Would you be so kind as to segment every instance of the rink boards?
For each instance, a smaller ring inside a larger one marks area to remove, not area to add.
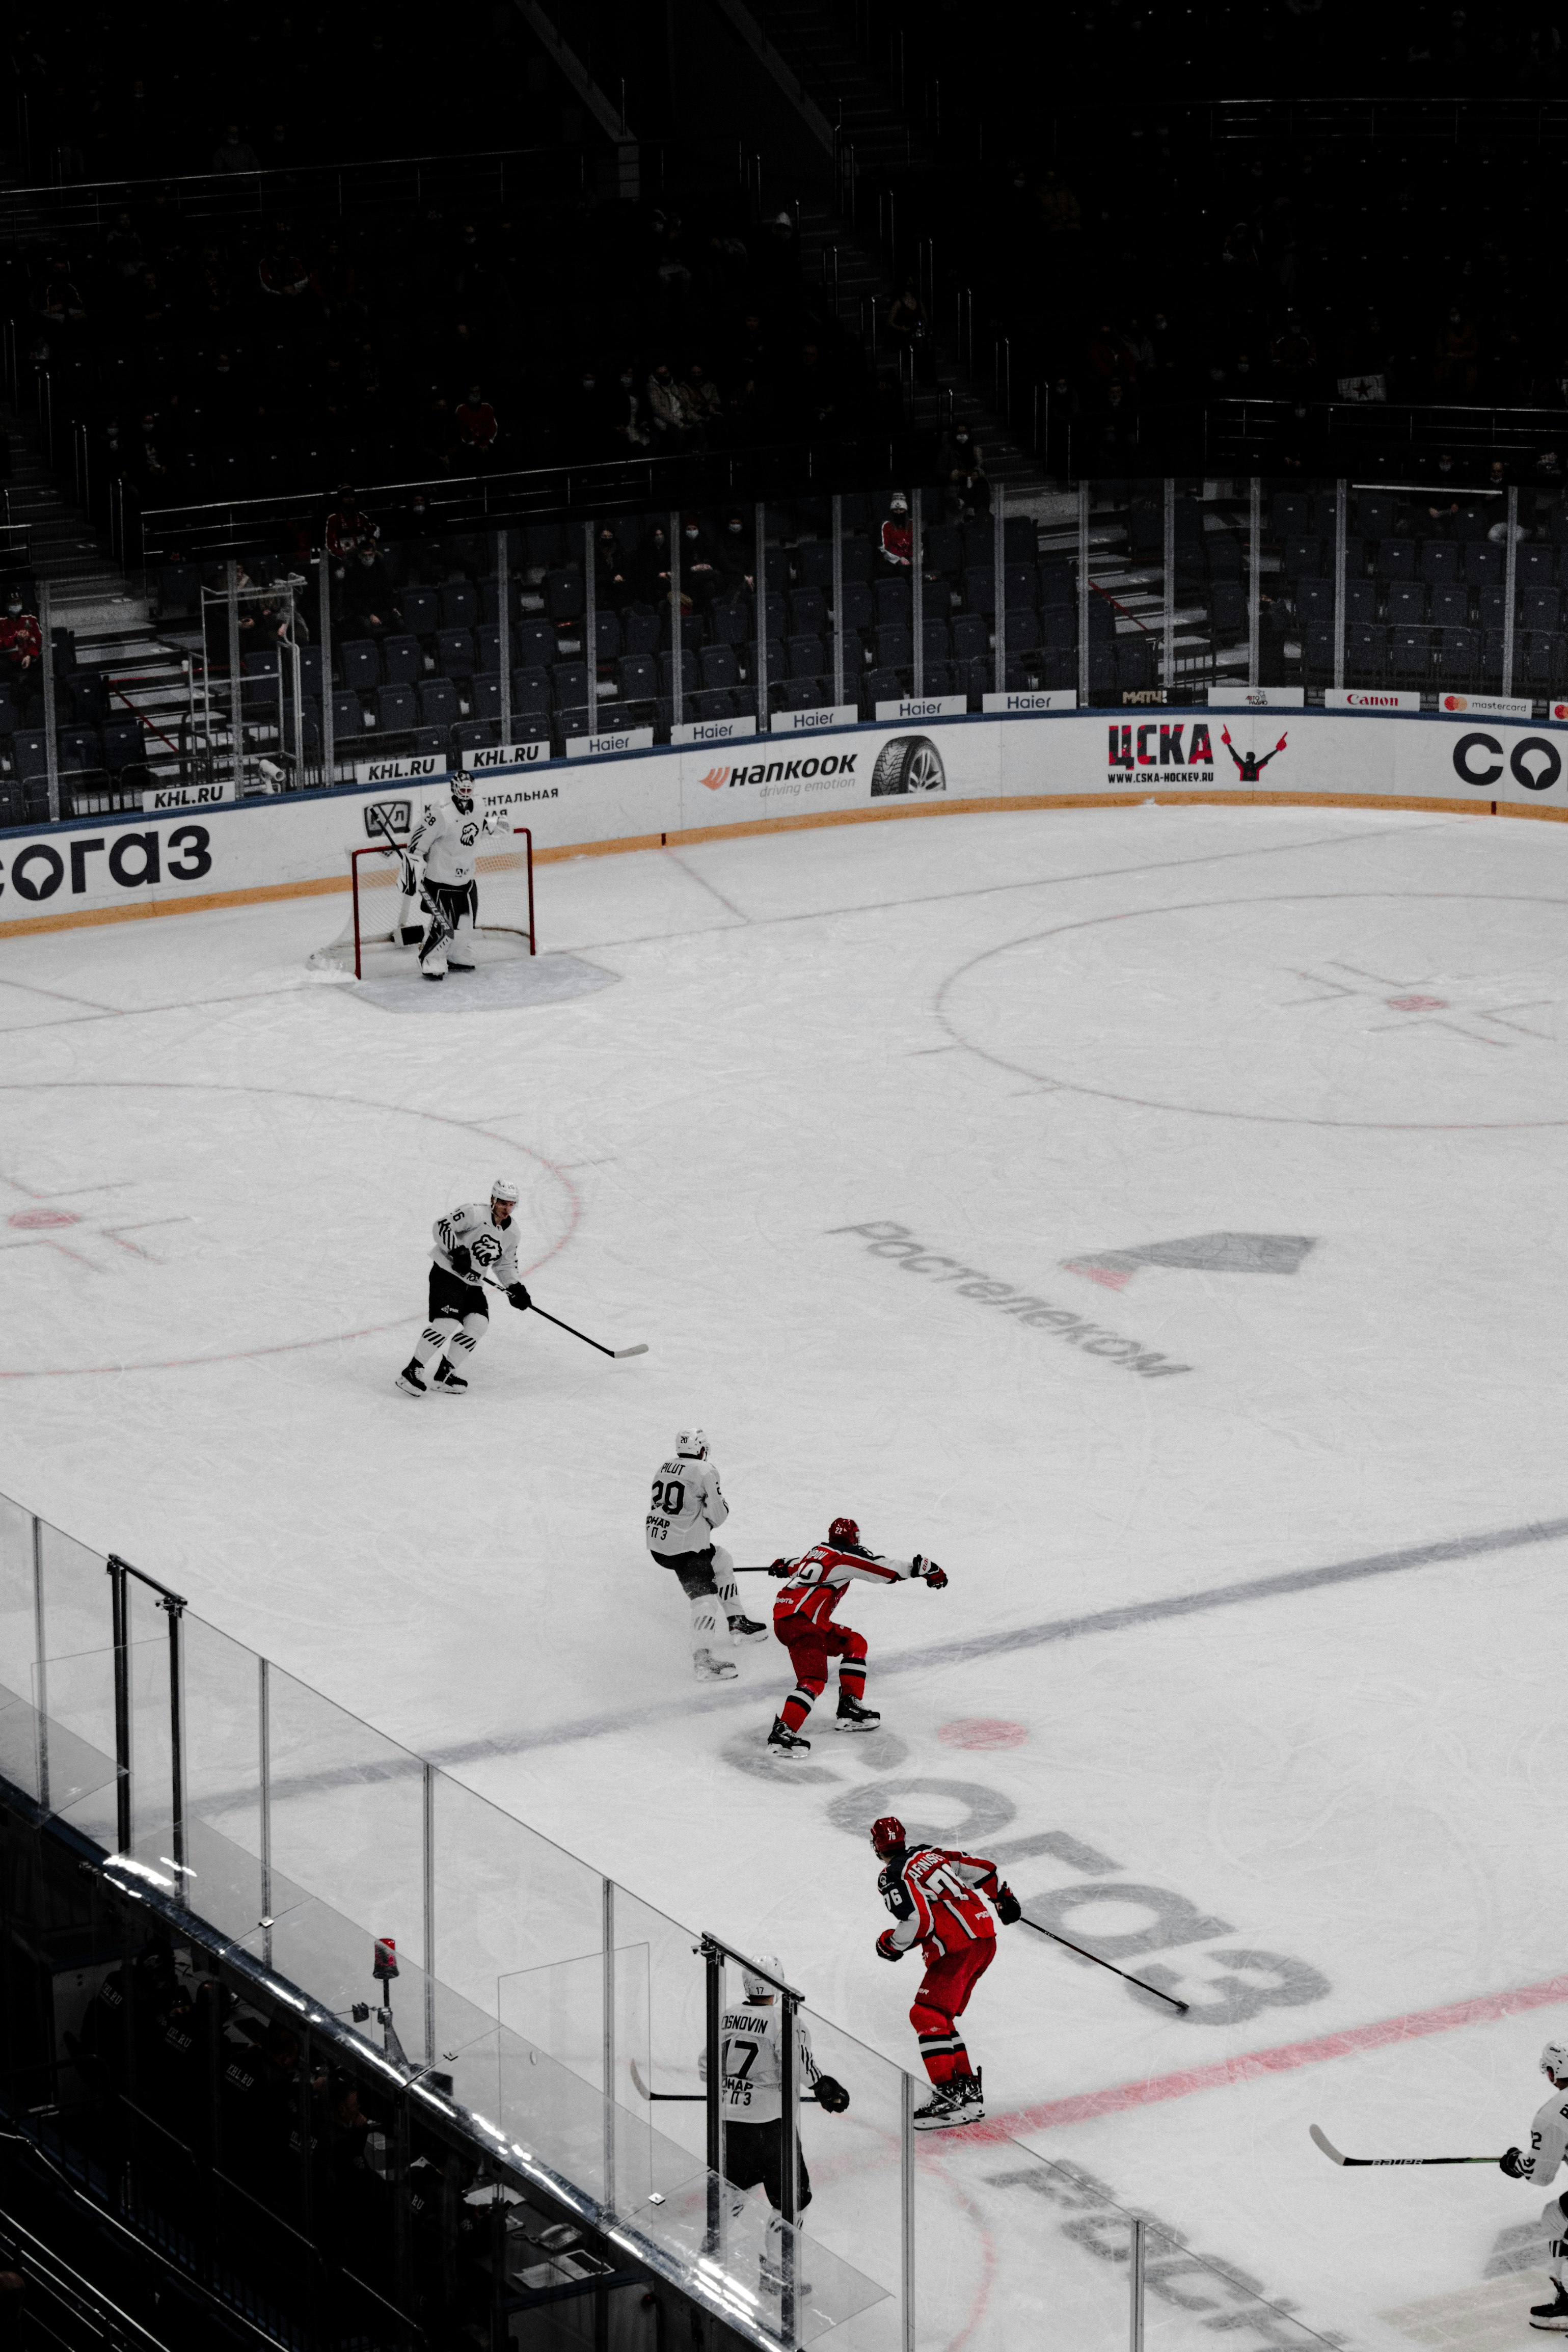
[[[1117,711],[958,718],[563,761],[493,770],[479,781],[492,811],[532,830],[535,856],[545,859],[762,829],[957,811],[1180,800],[1459,806],[1561,816],[1568,813],[1568,724],[1519,724],[1474,716],[1167,709],[1155,705]],[[445,776],[384,779],[283,800],[262,799],[162,814],[126,813],[0,832],[0,937],[348,888],[348,852],[382,837],[382,817],[399,834],[447,788]]]

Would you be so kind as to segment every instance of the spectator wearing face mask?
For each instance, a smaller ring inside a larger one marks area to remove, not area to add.
[[[937,473],[942,486],[944,515],[949,521],[969,520],[990,510],[991,492],[984,467],[984,454],[965,421],[958,419],[945,436],[938,454]]]
[[[354,490],[348,483],[339,485],[336,504],[327,517],[324,537],[328,552],[341,563],[345,563],[363,543],[374,546],[380,537],[378,527],[359,507]]]
[[[657,362],[647,381],[646,396],[655,447],[667,454],[688,446],[690,436],[689,416],[681,389],[666,360]]]
[[[753,587],[754,536],[752,526],[739,509],[731,509],[726,512],[717,548],[716,563],[727,586],[737,588],[742,584],[748,589]]]
[[[907,499],[903,491],[895,491],[890,498],[889,512],[880,528],[879,555],[882,567],[898,574],[909,574],[912,569],[912,536]]]
[[[722,554],[696,513],[688,513],[682,518],[681,583],[684,597],[694,610],[706,611],[719,594],[725,583]]]
[[[637,388],[635,374],[630,366],[621,368],[607,404],[613,453],[646,447],[652,437],[646,405]]]
[[[596,604],[599,610],[621,610],[635,598],[636,591],[630,561],[609,523],[603,523],[596,529],[595,540],[595,566]]]
[[[344,582],[342,606],[345,625],[352,623],[363,634],[376,638],[402,628],[402,614],[396,603],[396,592],[374,544],[365,541],[357,546]]]
[[[37,616],[27,611],[20,586],[13,585],[7,593],[5,613],[0,617],[0,677],[9,686],[12,700],[19,714],[25,713],[42,694],[41,658],[44,646]]]

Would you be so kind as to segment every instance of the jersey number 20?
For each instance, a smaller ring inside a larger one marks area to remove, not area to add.
[[[684,1504],[684,1484],[677,1478],[667,1481],[657,1478],[653,1481],[650,1507],[654,1511],[662,1513],[671,1518],[679,1517]]]

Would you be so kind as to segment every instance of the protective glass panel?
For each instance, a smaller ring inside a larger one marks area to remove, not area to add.
[[[1075,2166],[1046,2162],[1013,2141],[976,2139],[962,2129],[919,2135],[916,2163],[917,2236],[916,2298],[921,2342],[963,2341],[970,2352],[1010,2352],[1023,2343],[1072,2347],[1072,2352],[1120,2352],[1130,2337],[1130,2219],[1092,2176]]]
[[[902,2125],[906,2077],[902,2069],[812,2011],[802,2015],[816,2067],[849,2095],[849,2105],[837,2114],[805,2096],[799,2108],[800,2141],[813,2195],[800,2220],[808,2237],[876,2282],[889,2300],[877,2313],[877,2329],[862,2325],[865,2343],[885,2343],[889,2352],[899,2344],[902,2286]]]
[[[37,1657],[33,1517],[7,1497],[0,1496],[0,1685],[21,1697],[30,1690],[29,1671]]]
[[[649,2020],[643,2096],[658,2095],[648,2101],[662,2133],[686,2148],[700,2164],[706,2161],[705,2108],[692,2095],[701,2094],[700,2062],[706,2037],[705,1973],[692,1933],[621,1886],[615,1887],[616,1937],[647,1949]],[[732,1990],[738,1999],[741,1990],[737,1979]]]
[[[1214,2342],[1216,2332],[1243,2332],[1247,2339],[1269,2345],[1277,2352],[1318,2352],[1325,2339],[1261,2296],[1256,2281],[1225,2263],[1195,2254],[1173,2235],[1146,2226],[1144,2233],[1144,2352],[1186,2352]]]
[[[576,1960],[551,1963],[500,1979],[498,2011],[501,2024],[550,2054],[597,2091],[604,2092],[607,2060],[613,2097],[631,2109],[647,2105],[636,2084],[648,2080],[648,1953],[646,1946],[627,1947],[617,1942],[607,1986],[603,1953],[595,1951]]]
[[[417,1758],[282,1671],[269,1673],[272,1772],[270,1789],[272,1854],[277,1874],[328,1901],[342,1915],[362,1924],[359,1932],[390,1936],[412,1958],[423,1950],[423,1769]]]
[[[43,1636],[40,1663],[70,1656],[81,1662],[72,1682],[70,1727],[102,1755],[115,1755],[114,1667],[111,1588],[104,1558],[42,1520],[38,1531],[42,1596]],[[52,1692],[47,1674],[39,1704],[51,1713]],[[89,1683],[87,1661],[95,1658],[100,1662],[97,1681]]]
[[[259,1857],[262,1849],[260,1662],[252,1652],[187,1612],[183,1620],[184,1785],[187,1819],[204,1819],[249,1854]]]
[[[33,1701],[47,1731],[50,1810],[110,1853],[118,1848],[117,1782],[112,1693],[116,1660],[112,1648],[72,1656],[56,1655],[33,1668]],[[143,1660],[134,1650],[127,1654],[128,1671],[149,1676],[156,1672],[162,1656]],[[109,1694],[107,1721],[104,1709],[105,1689]]]
[[[437,1773],[433,1781],[434,1825],[436,1973],[468,1997],[493,2011],[498,1979],[524,1969],[576,1958],[603,1948],[603,1879],[589,1866],[452,1779]]]

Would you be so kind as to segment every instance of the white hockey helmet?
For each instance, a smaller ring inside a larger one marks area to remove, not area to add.
[[[909,502],[905,493],[900,490],[896,490],[892,493],[889,503],[890,511],[896,513],[907,513],[909,509]]]
[[[676,1452],[678,1457],[705,1460],[708,1454],[708,1441],[704,1431],[695,1428],[685,1428],[677,1433]]]
[[[1568,2080],[1568,2046],[1556,2042],[1548,2042],[1542,2051],[1540,2063],[1542,2073],[1556,2079]]]
[[[757,1973],[756,1969],[742,1962],[742,1983],[748,1999],[772,1998],[775,1993],[777,1988],[766,1978]],[[758,1959],[762,1966],[776,1975],[780,1973],[780,1963],[776,1955],[760,1954]]]
[[[515,1204],[520,1197],[520,1190],[515,1181],[503,1177],[499,1177],[493,1181],[489,1191],[489,1200]]]

